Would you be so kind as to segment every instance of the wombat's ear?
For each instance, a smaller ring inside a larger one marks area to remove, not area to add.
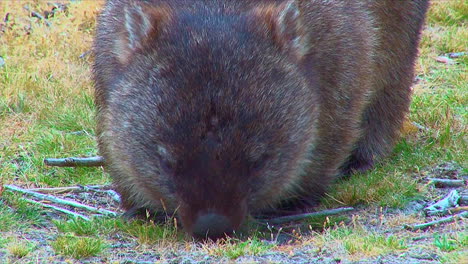
[[[303,22],[303,14],[301,14],[300,1],[296,0],[290,0],[280,4],[268,4],[254,8],[253,13],[256,19],[260,20],[260,22],[265,22],[259,26],[265,26],[270,36],[274,38],[275,42],[282,47],[292,51],[296,55],[299,60],[307,52],[306,31]]]
[[[126,63],[134,52],[142,48],[145,43],[158,37],[158,35],[162,29],[164,24],[170,19],[171,13],[171,9],[167,6],[150,6],[140,1],[136,1],[125,7],[123,12],[124,18],[124,23],[122,26],[123,30],[116,41],[115,50],[115,54],[117,54],[121,63]]]

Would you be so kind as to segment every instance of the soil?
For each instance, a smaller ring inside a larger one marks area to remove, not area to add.
[[[6,237],[15,237],[28,240],[36,246],[34,251],[19,260],[9,255],[6,250],[0,250],[0,260],[7,260],[6,263],[128,263],[241,263],[403,263],[441,263],[440,252],[433,246],[434,234],[447,235],[457,233],[466,232],[468,220],[464,218],[459,219],[454,222],[432,227],[425,230],[410,231],[403,226],[432,221],[441,217],[426,217],[423,212],[423,208],[442,198],[453,189],[431,187],[430,197],[411,202],[403,209],[387,209],[375,206],[363,206],[352,212],[346,214],[353,221],[346,225],[358,225],[366,230],[383,235],[392,235],[398,238],[405,238],[407,249],[372,257],[360,253],[349,254],[340,243],[323,244],[320,248],[313,242],[318,233],[304,233],[300,236],[294,235],[286,231],[275,238],[275,242],[264,240],[275,245],[271,250],[256,256],[242,256],[234,260],[212,255],[201,244],[190,241],[163,246],[159,245],[139,245],[136,240],[118,232],[105,238],[110,246],[97,257],[78,260],[57,255],[50,246],[50,242],[56,238],[60,231],[49,220],[41,227],[34,227],[12,234],[5,234]],[[114,197],[105,192],[85,191],[54,194],[54,196],[113,211],[123,213]],[[467,179],[467,175],[461,175],[462,168],[452,163],[445,163],[420,173],[426,178]],[[63,215],[46,209],[45,213],[48,219],[63,219]],[[462,197],[468,195],[467,185],[456,189]],[[73,211],[91,216],[84,211],[73,208],[67,208]],[[291,230],[291,225],[287,225],[286,230]],[[463,252],[468,253],[466,247]]]

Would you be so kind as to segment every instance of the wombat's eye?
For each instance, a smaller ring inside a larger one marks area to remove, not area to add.
[[[175,166],[171,162],[160,157],[159,159],[160,163],[160,166],[161,170],[168,174],[170,174],[174,173]]]

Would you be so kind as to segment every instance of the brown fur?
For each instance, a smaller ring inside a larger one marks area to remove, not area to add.
[[[96,61],[94,67],[99,145],[126,209],[145,208],[153,212],[163,210],[176,211],[189,233],[200,215],[214,213],[227,218],[234,229],[238,227],[247,213],[258,213],[270,208],[289,210],[306,209],[316,197],[320,197],[337,174],[365,170],[391,150],[410,101],[410,88],[419,35],[428,5],[427,1],[404,1],[234,0],[169,0],[136,1],[110,0],[100,17],[95,45]]]

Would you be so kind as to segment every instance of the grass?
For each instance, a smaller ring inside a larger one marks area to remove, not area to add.
[[[434,234],[434,246],[438,248],[440,250],[446,252],[450,252],[462,247],[468,247],[468,235],[465,233],[457,233],[456,235],[438,234]]]
[[[15,242],[8,245],[7,246],[7,250],[9,253],[11,255],[16,258],[22,258],[26,256],[35,249],[35,247],[32,243],[26,242]]]
[[[36,207],[29,204],[18,196],[14,195],[2,194],[3,201],[0,200],[0,231],[3,232],[18,229],[22,229],[27,228],[33,225],[37,226],[41,226],[45,224],[45,219],[43,215],[43,211]],[[12,206],[14,209],[6,205],[8,204]]]
[[[96,154],[96,144],[94,136],[94,114],[93,91],[90,75],[90,58],[80,59],[79,55],[91,49],[92,37],[90,33],[94,30],[95,18],[102,1],[86,1],[86,4],[70,4],[68,14],[58,12],[50,21],[50,28],[35,18],[29,18],[23,6],[28,4],[32,10],[48,10],[47,1],[31,1],[18,3],[14,1],[1,1],[0,14],[10,13],[10,25],[0,37],[0,55],[5,61],[5,66],[0,69],[0,133],[0,173],[4,182],[14,179],[18,182],[31,183],[38,186],[59,186],[75,184],[103,183],[109,181],[99,168],[88,168],[73,169],[67,168],[45,168],[42,161],[45,157],[84,156]],[[77,131],[86,131],[82,135],[73,134]]]
[[[396,252],[404,250],[408,248],[405,239],[397,237],[393,235],[386,235],[374,233],[360,228],[353,228],[343,225],[341,226],[337,226],[333,228],[327,228],[324,232],[319,234],[315,237],[312,237],[310,241],[313,245],[319,248],[326,247],[331,244],[334,247],[342,248],[347,254],[370,257],[380,255],[391,252]]]
[[[149,244],[147,245],[169,243],[183,240],[183,233],[179,232],[174,226],[169,223],[161,224],[157,224],[151,221],[126,221],[121,219],[107,218],[103,219],[94,219],[94,221],[87,221],[79,219],[72,219],[67,221],[59,220],[55,220],[53,221],[59,232],[65,233],[70,233],[77,236],[92,236],[97,237],[103,235],[110,235],[117,232],[120,232],[129,237],[136,240],[140,244]]]
[[[205,246],[205,250],[210,254],[216,256],[222,256],[226,257],[230,259],[236,259],[242,256],[248,255],[251,256],[256,256],[266,252],[275,247],[274,245],[261,240],[255,237],[248,239],[244,241],[233,239],[229,239],[222,241],[218,242],[214,245],[209,246]]]
[[[56,253],[65,256],[69,256],[78,259],[85,258],[98,255],[108,246],[101,239],[89,237],[79,237],[72,235],[64,235],[57,237],[57,239],[50,244]]]
[[[79,57],[90,50],[96,15],[103,1],[73,1],[66,12],[59,12],[48,20],[51,26],[29,15],[23,6],[39,12],[50,9],[46,1],[0,1],[0,55],[6,63],[0,69],[0,184],[16,184],[31,187],[50,187],[83,184],[103,184],[111,182],[108,175],[99,168],[48,168],[42,163],[45,157],[91,156],[97,153],[95,134],[93,91],[90,70],[92,56]],[[357,206],[402,208],[410,201],[429,195],[431,189],[420,180],[439,163],[455,162],[468,174],[468,148],[467,144],[468,118],[468,55],[453,59],[457,63],[450,65],[435,61],[438,56],[453,52],[468,51],[468,4],[465,0],[433,1],[421,41],[419,58],[416,64],[417,82],[413,88],[413,97],[408,120],[428,128],[421,132],[408,124],[392,155],[369,173],[358,175],[335,184],[322,202],[324,207],[350,205]],[[126,222],[116,219],[95,219],[90,222],[78,220],[54,221],[53,241],[48,240],[57,254],[77,258],[103,254],[105,247],[112,242],[111,237],[117,234],[123,239],[145,245],[175,244],[183,248],[183,235],[172,223],[161,225],[150,222]],[[351,256],[372,256],[403,251],[409,246],[404,238],[364,230],[360,227],[348,225],[348,219],[341,217],[312,219],[306,224],[324,230],[299,238],[304,243],[312,243],[315,247],[335,245]],[[0,200],[0,247],[11,245],[10,254],[17,257],[29,258],[28,243],[15,244],[2,236],[8,232],[22,232],[47,225],[43,210],[30,205],[4,190]],[[204,247],[205,251],[214,256],[235,259],[244,255],[260,255],[275,248],[248,233],[249,239],[233,239]],[[441,261],[447,263],[464,263],[463,252],[467,249],[466,235],[441,233],[433,237],[431,246],[440,253]],[[10,13],[9,23],[3,22],[6,13]]]

